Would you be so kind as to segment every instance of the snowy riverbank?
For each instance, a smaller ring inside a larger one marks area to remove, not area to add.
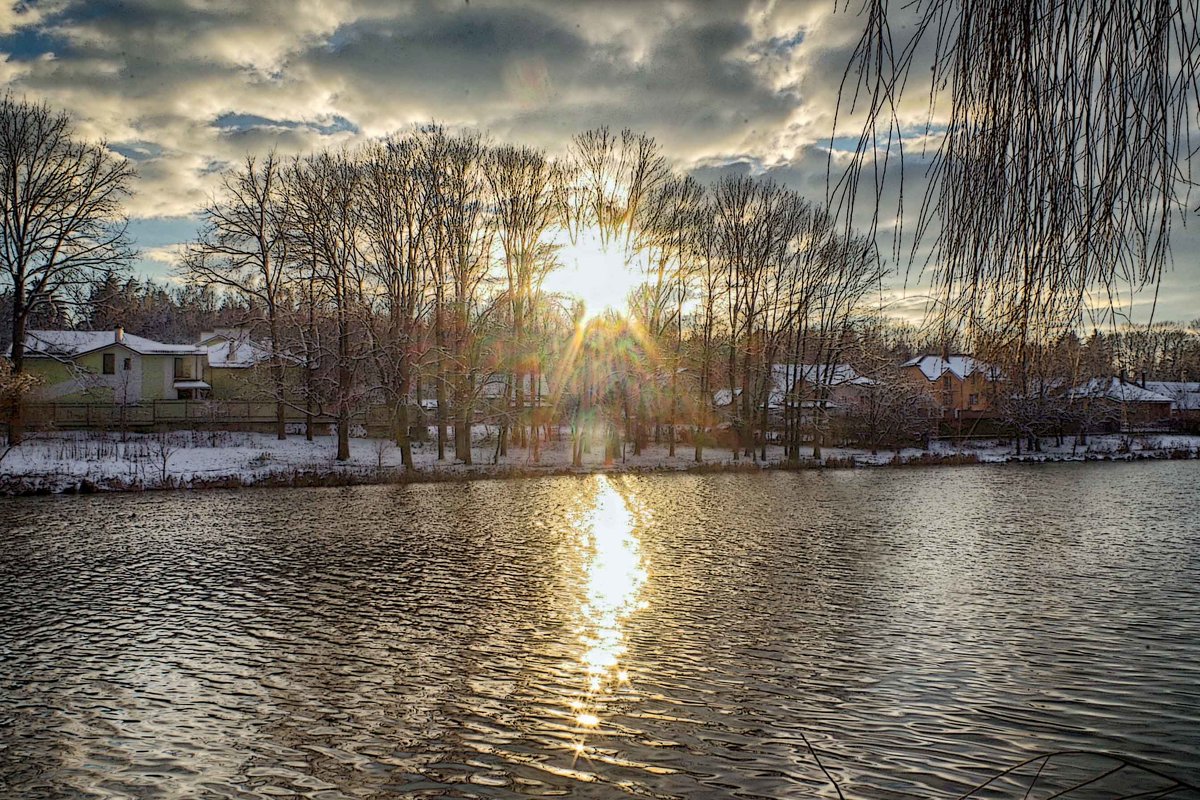
[[[513,448],[492,464],[493,444],[480,440],[473,451],[474,466],[438,460],[434,442],[414,446],[415,470],[404,470],[399,449],[387,441],[361,438],[351,439],[351,460],[336,462],[333,438],[321,436],[310,442],[296,435],[282,442],[266,434],[223,432],[180,432],[162,435],[128,435],[123,442],[117,434],[63,433],[37,435],[9,452],[0,463],[0,494],[15,494],[252,486],[257,485],[295,486],[390,482],[411,482],[598,472],[699,471],[737,471],[770,468],[855,467],[901,465],[1197,458],[1200,454],[1200,437],[1175,435],[1093,436],[1087,446],[1053,446],[1053,440],[1043,441],[1042,452],[1016,454],[1010,443],[993,441],[935,442],[928,451],[909,449],[872,453],[861,449],[826,447],[821,462],[811,459],[785,465],[780,447],[768,447],[766,461],[734,460],[728,449],[706,449],[702,463],[695,462],[692,447],[680,444],[673,458],[665,445],[651,445],[636,457],[629,446],[625,458],[606,466],[601,447],[585,455],[582,468],[571,467],[569,441],[543,444],[540,461],[535,464],[526,450]]]

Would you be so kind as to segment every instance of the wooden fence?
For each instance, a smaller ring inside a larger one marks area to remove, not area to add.
[[[24,407],[25,424],[31,428],[66,429],[152,430],[198,428],[267,429],[276,423],[276,407],[274,403],[236,400],[221,401],[201,400],[157,400],[146,403],[123,405],[96,403],[27,403]],[[389,410],[379,405],[367,409],[361,409],[351,416],[352,423],[374,429],[388,426]],[[300,410],[285,405],[285,421],[289,424],[305,423],[306,415]],[[332,425],[337,420],[329,414],[316,414],[313,418],[314,423],[323,426]]]

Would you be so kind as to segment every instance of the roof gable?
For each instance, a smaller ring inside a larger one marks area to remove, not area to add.
[[[1124,403],[1141,403],[1170,404],[1174,405],[1175,401],[1170,397],[1115,378],[1108,379],[1097,378],[1070,390],[1068,396],[1074,398],[1104,399]]]
[[[141,355],[203,355],[205,351],[197,346],[165,344],[130,334],[123,334],[119,340],[115,330],[94,331],[32,330],[26,333],[25,352],[26,357],[40,357],[72,359],[111,346],[119,346]]]
[[[925,354],[910,359],[902,364],[902,368],[918,368],[926,379],[931,382],[939,380],[948,372],[960,380],[965,380],[978,372],[982,372],[986,380],[996,380],[1000,376],[997,369],[976,360],[973,356],[962,354],[953,354],[945,357],[929,354]]]

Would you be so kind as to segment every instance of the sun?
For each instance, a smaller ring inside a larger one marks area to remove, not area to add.
[[[585,308],[585,321],[597,317],[609,310],[624,312],[629,292],[640,283],[640,277],[628,266],[623,241],[610,236],[607,244],[597,228],[585,228],[572,242],[565,231],[560,231],[555,242],[558,246],[557,258],[562,267],[546,277],[545,286],[549,291],[573,296],[581,300]]]

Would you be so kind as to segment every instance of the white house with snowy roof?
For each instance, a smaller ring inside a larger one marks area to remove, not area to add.
[[[165,400],[195,400],[210,396],[227,397],[253,396],[253,368],[271,359],[270,346],[252,341],[243,329],[220,329],[203,333],[197,344],[167,344],[131,334],[118,327],[112,330],[96,331],[39,330],[27,331],[24,355],[25,370],[42,378],[29,399],[36,403],[107,403],[130,405]]]
[[[209,387],[202,377],[207,351],[196,344],[166,344],[130,334],[118,327],[112,330],[95,331],[33,330],[27,332],[24,353],[24,369],[42,379],[30,398],[34,402],[94,402],[121,404],[135,404],[157,400],[191,399],[203,394]]]

